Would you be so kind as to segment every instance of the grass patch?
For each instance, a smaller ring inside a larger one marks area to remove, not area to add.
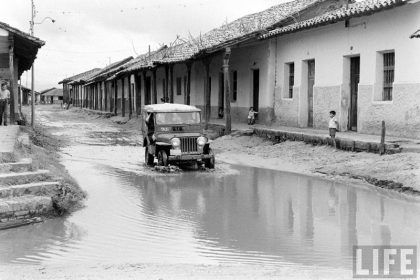
[[[76,210],[83,206],[83,201],[86,197],[86,194],[77,183],[70,175],[64,166],[60,163],[60,159],[58,153],[59,149],[66,143],[50,134],[45,130],[38,127],[34,129],[27,127],[23,127],[22,131],[29,136],[30,141],[18,141],[16,145],[14,155],[15,161],[25,158],[31,158],[32,160],[31,171],[42,169],[50,170],[49,180],[61,182],[60,187],[52,193],[46,194],[52,197],[55,209],[58,215],[62,215]]]

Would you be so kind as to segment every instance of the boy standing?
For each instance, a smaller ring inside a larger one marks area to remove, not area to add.
[[[259,113],[255,111],[254,111],[253,107],[250,107],[248,115],[248,125],[251,125],[255,124],[255,115]]]
[[[1,126],[3,122],[5,127],[6,125],[7,127],[7,107],[9,100],[10,97],[10,93],[8,89],[7,88],[7,84],[6,82],[2,82],[1,84],[0,95],[0,124]],[[3,116],[4,118],[4,123],[3,120]]]
[[[330,111],[329,116],[330,114],[329,127],[329,134],[332,140],[334,148],[338,148],[336,146],[336,141],[335,139],[336,133],[338,129],[338,122],[336,118],[336,112],[334,111]]]

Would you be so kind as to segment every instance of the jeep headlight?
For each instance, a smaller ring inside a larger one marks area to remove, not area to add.
[[[176,149],[180,147],[180,139],[175,137],[176,138],[172,138],[171,141],[171,143],[173,148]]]
[[[207,143],[207,139],[206,138],[201,136],[202,137],[199,137],[197,138],[197,142],[198,146],[203,146]]]

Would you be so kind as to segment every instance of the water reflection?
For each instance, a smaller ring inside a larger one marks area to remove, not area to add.
[[[190,172],[174,176],[145,176],[115,168],[103,161],[80,161],[74,158],[65,163],[69,170],[89,193],[89,200],[86,208],[67,219],[59,219],[21,229],[0,232],[0,262],[64,262],[89,261],[94,262],[119,261],[174,263],[237,263],[294,264],[315,265],[351,268],[352,246],[379,244],[420,245],[420,204],[384,196],[377,192],[313,178],[269,170],[236,166],[240,173],[221,177],[208,173]]]

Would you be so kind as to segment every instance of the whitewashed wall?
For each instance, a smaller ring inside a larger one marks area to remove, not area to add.
[[[380,124],[382,120],[386,121],[388,134],[412,137],[420,137],[420,39],[409,39],[409,35],[420,27],[420,2],[378,13],[368,17],[363,17],[350,20],[350,27],[346,28],[343,22],[280,37],[271,41],[277,40],[277,49],[275,111],[277,122],[285,125],[307,127],[307,90],[305,86],[305,60],[315,59],[314,114],[314,127],[325,128],[328,123],[328,110],[337,110],[342,130],[347,128],[349,105],[349,89],[348,78],[349,66],[348,57],[360,55],[360,79],[358,101],[358,132],[378,134],[380,130]],[[381,78],[381,70],[382,58],[377,52],[395,50],[395,76],[393,96],[393,101],[380,101],[382,87]],[[293,99],[285,98],[285,64],[289,62],[295,62],[295,83]]]

